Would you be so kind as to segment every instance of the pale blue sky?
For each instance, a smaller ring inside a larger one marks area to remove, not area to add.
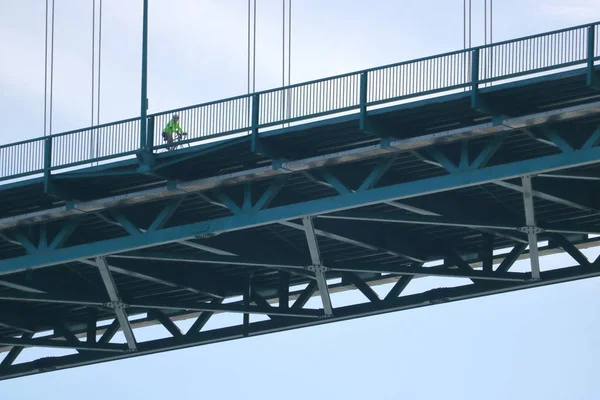
[[[599,399],[600,390],[595,371],[600,354],[599,280],[591,280],[390,314],[97,365],[0,382],[0,399],[87,399],[124,398],[128,395],[146,399],[169,397],[184,399],[200,398],[293,399],[315,398],[372,399],[425,398],[471,399]],[[293,0],[292,83],[462,48],[462,0],[387,1]],[[150,1],[149,90],[150,112],[242,94],[246,92],[246,0],[198,1]],[[0,54],[6,55],[0,66],[0,118],[3,128],[0,144],[43,135],[44,32],[44,0],[0,0]],[[54,133],[90,125],[91,0],[56,0]],[[136,116],[139,112],[141,13],[142,0],[104,0],[103,31],[101,123]],[[600,9],[594,0],[549,1],[498,0],[494,1],[494,37],[496,41],[600,20]],[[258,1],[257,90],[281,85],[281,0]],[[474,44],[483,43],[483,0],[474,2]],[[543,257],[543,268],[574,263],[568,256]],[[333,295],[334,306],[363,299],[361,294]],[[407,290],[420,290],[424,282],[414,282]],[[32,350],[23,354],[29,358],[43,353]],[[596,249],[585,252],[593,258],[600,252]],[[447,280],[426,285],[448,285]],[[155,336],[156,328],[145,334]]]

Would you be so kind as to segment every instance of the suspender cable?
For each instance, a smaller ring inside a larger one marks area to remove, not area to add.
[[[252,66],[253,80],[252,91],[255,92],[256,90],[255,84],[256,76],[255,65],[256,67],[256,0],[254,0],[253,31],[253,68]]]
[[[52,0],[51,23],[51,50],[50,73],[50,94],[49,127],[49,134],[52,135],[53,110],[53,75],[54,43],[54,31],[55,9],[55,2],[56,1]]]
[[[484,44],[487,45],[487,0],[484,0]]]
[[[99,125],[100,109],[100,91],[101,85],[100,87],[101,79],[101,58],[102,40],[101,42],[102,34],[102,0],[99,0],[99,28],[98,63],[98,74],[97,97],[98,95],[97,102],[97,111],[96,115],[97,119],[97,125]]]
[[[45,58],[44,56],[45,64],[45,69],[44,80],[45,84],[44,91],[44,136],[46,136],[47,122],[47,90],[48,60],[47,62],[48,54],[48,0],[46,0],[45,25]]]
[[[469,0],[469,48],[473,47],[472,46],[472,7],[471,0]]]
[[[291,30],[292,0],[289,0],[288,15],[288,85],[291,85]],[[288,119],[291,118],[291,102],[289,98],[290,91],[288,91],[287,114]],[[291,125],[288,121],[288,127]]]
[[[466,50],[467,46],[467,41],[466,36],[467,38],[466,29],[467,24],[466,19],[466,4],[467,0],[463,0],[463,49]],[[467,80],[467,57],[466,52],[463,52],[463,79]],[[462,89],[466,92],[467,88]]]
[[[285,87],[285,4],[286,0],[282,0],[282,87]],[[281,116],[282,120],[285,120],[285,111],[286,93],[287,92],[283,91],[281,97]],[[282,128],[285,126],[282,122]]]
[[[282,0],[282,87],[285,86],[285,1],[287,0]]]
[[[291,36],[292,32],[291,29],[292,17],[291,19],[292,13],[292,0],[289,0],[288,22],[288,85],[291,85]]]
[[[247,90],[248,94],[250,94],[250,90],[251,60],[250,62],[251,56],[250,54],[251,50],[251,0],[248,0],[248,13],[247,30],[248,28],[247,37]]]
[[[93,9],[92,10],[92,54],[91,77],[91,123],[90,127],[94,125],[94,94],[95,76],[94,72],[95,60],[95,17],[96,1],[94,0],[92,2]]]
[[[466,49],[466,1],[468,0],[463,0],[463,49]]]
[[[490,43],[493,43],[493,37],[492,39],[493,29],[493,0],[490,0]]]
[[[95,62],[95,19],[96,1],[94,0],[92,2],[92,46],[91,81],[91,122],[90,126],[94,126],[94,94],[95,76],[94,72]],[[91,129],[90,135],[89,152],[90,150],[89,156],[90,160],[94,158],[94,147],[95,131]],[[89,165],[93,166],[93,162]]]

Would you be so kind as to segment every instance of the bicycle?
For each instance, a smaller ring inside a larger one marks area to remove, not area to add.
[[[190,147],[190,143],[180,143],[184,140],[184,136],[187,136],[187,133],[182,133],[176,132],[175,134],[176,136],[170,146],[166,147],[166,151],[173,151],[180,147],[186,147],[184,146]]]

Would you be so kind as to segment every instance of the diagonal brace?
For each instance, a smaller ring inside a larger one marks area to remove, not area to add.
[[[538,249],[537,236],[533,198],[531,178],[530,176],[524,176],[522,179],[523,197],[525,212],[525,216],[527,228],[532,275],[532,279],[539,280],[540,278],[539,254]]]
[[[72,221],[65,225],[56,235],[48,247],[49,250],[53,250],[62,247],[63,245],[75,231],[79,224],[79,221]]]
[[[149,227],[147,231],[153,231],[161,229],[168,221],[176,211],[184,200],[183,195],[170,201],[161,211]]]
[[[131,351],[137,351],[137,346],[135,337],[126,313],[122,304],[117,288],[109,268],[105,257],[97,257],[96,262],[98,267],[104,284],[108,293],[111,302],[114,306],[115,313],[125,336],[128,346]]]
[[[326,317],[327,316],[332,316],[333,312],[332,305],[327,283],[324,272],[325,272],[325,268],[323,267],[319,248],[312,217],[303,217],[303,222],[305,233],[314,270]]]
[[[252,211],[259,211],[263,209],[268,207],[269,205],[280,192],[283,188],[289,176],[285,175],[283,177],[279,177],[270,185],[268,187],[252,208]]]

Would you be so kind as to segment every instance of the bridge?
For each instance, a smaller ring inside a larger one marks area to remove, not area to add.
[[[600,230],[599,190],[600,164],[599,22],[313,81],[0,146],[0,345],[4,355],[0,365],[0,380],[362,317],[600,276],[600,260],[589,260],[580,250],[598,245]],[[184,147],[168,152],[160,133],[175,111],[189,134]],[[574,263],[553,269],[540,263],[540,255],[567,253]],[[22,360],[24,348],[60,350],[65,354]],[[363,303],[339,304],[338,294],[349,290],[362,294]],[[139,332],[149,326],[162,326],[165,336],[143,341]],[[224,326],[211,327],[212,321],[227,316]],[[526,258],[529,267],[518,269],[513,264]]]

